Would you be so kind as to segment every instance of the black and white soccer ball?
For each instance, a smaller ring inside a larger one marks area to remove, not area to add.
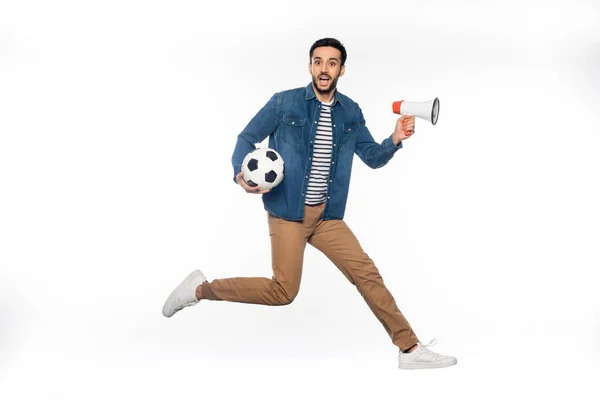
[[[284,176],[284,162],[279,153],[272,149],[268,148],[258,148],[247,154],[243,161],[242,166],[243,178],[249,186],[260,186],[261,190],[266,190],[271,189],[279,184],[282,180]]]

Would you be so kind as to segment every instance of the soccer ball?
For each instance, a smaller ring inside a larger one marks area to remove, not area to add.
[[[242,166],[243,177],[247,184],[253,187],[260,186],[261,190],[268,190],[278,185],[282,180],[284,176],[284,162],[280,155],[275,150],[268,148],[258,148],[247,154],[243,161]]]

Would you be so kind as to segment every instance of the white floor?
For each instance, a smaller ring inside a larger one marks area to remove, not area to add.
[[[84,317],[80,327],[75,323],[69,328],[47,326],[47,336],[40,332],[27,338],[17,353],[9,354],[9,364],[0,364],[0,397],[4,399],[169,399],[181,398],[258,399],[403,398],[520,399],[543,398],[598,399],[600,395],[598,353],[591,335],[566,344],[558,351],[552,343],[560,337],[569,337],[567,332],[556,331],[538,337],[535,331],[522,331],[522,340],[508,333],[505,340],[498,334],[468,338],[452,333],[437,336],[438,344],[432,349],[458,357],[458,364],[450,368],[435,370],[405,371],[397,369],[395,351],[375,319],[359,321],[366,326],[353,330],[353,325],[332,316],[331,323],[314,324],[316,317],[292,321],[304,307],[300,302],[287,308],[274,308],[222,303],[205,303],[185,311],[168,320],[156,313],[148,319],[134,317],[129,325],[110,326],[108,321],[96,320],[96,331],[89,331],[91,322]],[[246,312],[236,314],[237,321],[225,313],[234,310]]]

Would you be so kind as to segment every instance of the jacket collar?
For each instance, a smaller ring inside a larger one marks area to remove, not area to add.
[[[305,98],[303,98],[307,101],[316,98],[316,95],[313,89],[312,82],[307,85],[306,89]],[[343,102],[341,98],[342,97],[338,92],[337,87],[334,93],[334,96],[332,106],[332,107],[336,105],[338,102],[343,106],[344,106]]]

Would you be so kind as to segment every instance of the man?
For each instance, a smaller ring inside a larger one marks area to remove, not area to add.
[[[447,367],[456,363],[456,358],[437,354],[421,343],[398,308],[373,262],[363,250],[357,239],[343,220],[348,192],[352,162],[355,153],[371,168],[379,168],[386,164],[402,146],[402,141],[414,134],[415,116],[402,116],[397,120],[394,132],[380,144],[375,142],[366,126],[361,110],[357,104],[336,89],[338,79],[344,75],[347,52],[337,39],[325,38],[314,43],[310,49],[308,69],[313,81],[306,87],[276,93],[238,136],[232,159],[235,182],[248,193],[261,194],[267,215],[271,241],[273,277],[216,279],[209,283],[201,271],[194,271],[173,291],[163,307],[163,314],[168,318],[187,306],[194,305],[202,299],[270,305],[286,305],[291,303],[299,292],[305,247],[307,243],[324,253],[357,289],[399,349],[399,368],[407,369]],[[279,152],[286,164],[285,179],[270,191],[250,186],[243,179],[241,165],[245,156],[268,136],[269,146]]]

